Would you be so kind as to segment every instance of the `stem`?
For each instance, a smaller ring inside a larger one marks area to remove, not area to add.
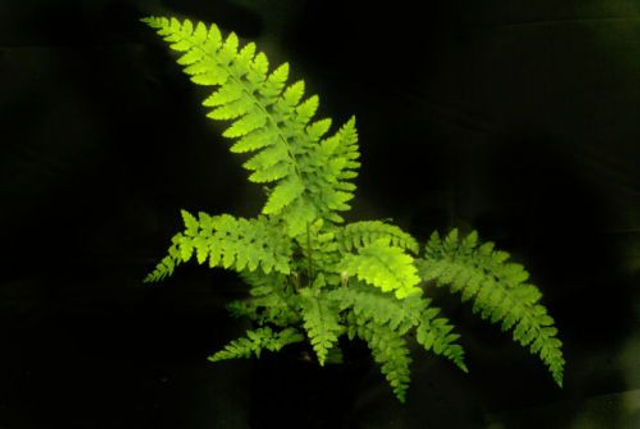
[[[310,227],[309,222],[306,223],[307,239],[307,252],[308,264],[307,273],[309,285],[310,287],[312,284],[312,255],[310,233]]]
[[[298,273],[295,270],[291,276],[289,276],[289,280],[290,279],[294,290],[296,293],[299,292],[300,288],[300,282]]]

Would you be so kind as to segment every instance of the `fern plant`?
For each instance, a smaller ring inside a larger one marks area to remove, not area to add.
[[[271,70],[266,54],[257,51],[254,43],[241,44],[235,32],[224,36],[217,26],[152,16],[143,20],[181,54],[177,61],[195,84],[215,87],[202,104],[209,109],[207,117],[227,124],[223,136],[231,141],[230,151],[245,156],[243,167],[249,171],[248,181],[263,185],[267,196],[259,215],[248,219],[226,214],[190,213],[183,209],[184,230],[174,236],[167,254],[144,281],[156,282],[172,274],[178,265],[191,261],[236,271],[247,284],[249,297],[227,305],[232,316],[250,318],[255,327],[210,357],[211,361],[258,356],[265,350],[273,353],[292,343],[309,342],[320,365],[341,359],[340,337],[359,338],[367,344],[397,398],[404,403],[410,379],[409,341],[416,341],[423,349],[445,358],[467,373],[464,352],[450,322],[426,295],[429,287],[447,287],[464,301],[473,301],[473,312],[500,327],[544,362],[556,383],[562,385],[564,360],[554,321],[540,302],[541,292],[528,281],[528,274],[521,264],[510,262],[508,253],[494,249],[493,243],[480,244],[476,232],[461,238],[455,229],[442,238],[435,232],[423,247],[408,233],[386,221],[370,220],[347,223],[343,217],[353,199],[359,164],[358,136],[354,117],[333,132],[330,118],[315,119],[319,104],[318,95],[306,96],[304,80],[288,83],[289,69],[287,62]]]

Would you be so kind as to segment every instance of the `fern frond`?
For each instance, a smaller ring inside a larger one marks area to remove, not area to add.
[[[358,249],[369,244],[378,239],[385,238],[394,246],[409,250],[414,254],[418,254],[419,248],[417,241],[409,234],[403,231],[399,227],[380,221],[361,221],[350,223],[339,229],[337,239],[341,246],[346,251],[351,251],[354,249]]]
[[[419,303],[422,297],[412,296],[400,301],[393,294],[382,292],[378,289],[361,283],[356,280],[350,282],[348,287],[337,288],[327,293],[328,298],[337,302],[340,311],[349,310],[355,315],[358,324],[366,324],[373,321],[376,325],[388,325],[395,331],[401,334],[406,334],[414,325],[420,312]]]
[[[198,219],[183,209],[182,214],[186,229],[172,238],[172,245],[169,249],[167,258],[163,259],[153,272],[148,275],[144,282],[153,282],[161,280],[172,272],[175,266],[180,263],[189,261],[195,254],[198,263],[202,264],[208,261],[209,268],[218,266],[239,271],[247,270],[254,271],[259,267],[266,275],[273,270],[285,274],[290,273],[291,243],[287,239],[282,237],[266,218],[260,217],[253,219],[236,218],[230,215],[211,216],[200,211]]]
[[[438,285],[448,285],[453,292],[460,292],[463,301],[474,299],[473,311],[493,323],[500,322],[502,330],[513,330],[513,339],[523,346],[528,346],[531,352],[538,355],[548,368],[557,384],[561,386],[565,361],[561,349],[562,342],[557,338],[557,330],[554,326],[554,321],[548,314],[547,310],[540,302],[541,294],[537,287],[527,283],[529,275],[522,265],[508,262],[510,255],[503,251],[494,250],[494,244],[489,242],[479,245],[477,235],[474,231],[462,240],[455,229],[443,239],[436,232],[432,235],[426,247],[424,260],[420,261],[420,276],[426,281],[434,281]]]
[[[388,326],[402,336],[416,326],[416,339],[426,350],[445,357],[454,362],[463,371],[468,372],[464,359],[464,350],[456,342],[460,335],[452,333],[453,327],[446,318],[436,318],[440,311],[437,307],[431,306],[431,300],[422,296],[413,295],[402,300],[398,300],[395,296],[356,282],[351,282],[347,288],[341,288],[333,290],[328,294],[329,298],[337,301],[341,311],[349,308],[355,317],[355,322],[360,325],[365,325],[372,323],[376,326]]]
[[[463,372],[469,372],[464,360],[464,351],[462,347],[455,342],[461,335],[452,333],[453,327],[447,319],[443,317],[436,317],[441,310],[435,307],[424,308],[420,317],[420,323],[416,330],[416,338],[418,343],[423,346],[425,350],[434,352],[435,354],[443,356],[455,363]]]
[[[392,388],[394,393],[399,401],[403,403],[406,401],[406,392],[409,386],[410,380],[410,365],[412,361],[409,349],[402,335],[396,332],[390,326],[371,324],[359,324],[357,327],[357,335],[366,342],[371,350],[375,361],[381,365],[381,371]]]
[[[260,357],[262,350],[267,350],[273,352],[281,350],[284,346],[303,341],[304,337],[299,331],[294,328],[288,328],[278,332],[274,332],[270,327],[263,327],[253,330],[246,330],[246,336],[233,340],[228,344],[224,348],[208,358],[212,362],[241,358],[249,358],[253,355]]]
[[[286,63],[269,73],[269,60],[263,52],[257,52],[253,43],[240,47],[238,37],[232,32],[225,39],[215,24],[208,28],[204,24],[152,16],[144,20],[171,44],[171,48],[184,53],[178,60],[194,83],[207,86],[218,86],[217,90],[204,101],[203,105],[214,108],[207,116],[215,120],[232,121],[222,136],[237,139],[231,148],[232,152],[245,153],[251,156],[243,166],[250,171],[249,181],[267,184],[267,200],[262,210],[264,215],[279,215],[288,224],[287,233],[292,237],[302,234],[306,225],[319,216],[336,223],[343,219],[335,212],[349,209],[348,201],[353,198],[354,185],[350,181],[357,175],[358,161],[357,134],[353,118],[331,137],[323,138],[328,133],[331,123],[330,119],[313,120],[320,103],[316,94],[305,99],[305,86],[302,80],[287,86],[289,67]]]
[[[414,259],[401,248],[391,245],[388,238],[381,238],[359,248],[357,254],[346,254],[340,265],[340,270],[351,276],[355,275],[359,279],[380,289],[385,292],[393,291],[398,299],[402,299],[413,294],[421,294],[422,290],[416,286],[420,281],[414,263]]]
[[[344,327],[340,324],[339,315],[337,308],[331,301],[324,299],[310,288],[306,288],[301,291],[302,303],[302,314],[304,321],[304,327],[307,332],[309,339],[318,358],[319,365],[324,366],[327,357],[330,350],[336,346],[339,337],[344,331]]]

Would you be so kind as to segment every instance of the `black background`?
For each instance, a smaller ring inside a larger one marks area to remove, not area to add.
[[[0,428],[217,428],[316,427],[374,428],[633,427],[640,424],[639,401],[624,404],[616,399],[640,389],[640,336],[637,329],[640,253],[640,2],[618,0],[505,2],[461,0],[414,2],[268,1],[64,1],[0,1],[0,241],[3,246],[0,283]],[[357,115],[363,163],[351,220],[390,218],[423,241],[433,229],[474,228],[527,265],[560,329],[568,362],[564,390],[557,389],[541,364],[496,329],[473,317],[468,306],[433,292],[463,335],[470,375],[415,349],[408,404],[398,405],[372,361],[359,355],[342,367],[321,369],[289,357],[211,364],[205,359],[248,326],[227,316],[223,304],[245,292],[233,274],[189,265],[160,286],[143,285],[140,281],[164,253],[169,239],[180,227],[179,209],[253,216],[264,202],[259,187],[247,185],[241,159],[228,153],[218,125],[207,120],[199,103],[207,93],[189,83],[160,39],[137,19],[153,14],[185,17],[215,23],[259,44],[274,65],[290,60],[294,79],[304,77],[310,92],[321,94],[320,116],[331,116],[337,124]]]

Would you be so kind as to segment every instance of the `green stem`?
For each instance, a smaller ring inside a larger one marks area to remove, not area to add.
[[[313,280],[312,271],[313,267],[312,266],[312,251],[311,247],[310,230],[310,226],[308,221],[306,225],[307,237],[307,247],[308,269],[308,274],[307,272],[309,285],[310,287],[313,283],[312,278]]]

